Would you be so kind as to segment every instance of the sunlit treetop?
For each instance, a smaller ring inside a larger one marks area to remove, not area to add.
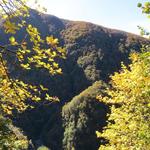
[[[116,73],[112,78],[112,88],[107,91],[108,96],[105,97],[99,96],[98,97],[99,100],[110,105],[111,110],[111,114],[109,115],[108,124],[104,129],[102,133],[96,132],[98,137],[102,137],[108,141],[106,145],[101,145],[99,150],[117,150],[115,149],[124,150],[135,150],[133,149],[145,150],[149,149],[150,145],[149,140],[150,142],[150,129],[149,131],[150,123],[150,67],[150,49],[146,49],[148,50],[142,53],[143,54],[133,53],[131,56],[132,64],[128,67],[122,65],[122,70],[120,73]]]
[[[150,145],[150,129],[149,131],[150,125],[150,45],[143,45],[142,49],[140,54],[135,52],[130,55],[131,63],[128,67],[123,64],[120,72],[116,72],[111,78],[111,88],[107,89],[107,96],[102,97],[102,95],[98,96],[98,99],[103,102],[109,104],[111,111],[108,118],[108,124],[101,133],[97,131],[97,136],[106,140],[105,145],[101,145],[99,149],[100,150],[145,150],[149,149]],[[143,5],[139,3],[138,6],[142,8],[142,12],[148,15],[150,14],[150,2],[147,2]]]

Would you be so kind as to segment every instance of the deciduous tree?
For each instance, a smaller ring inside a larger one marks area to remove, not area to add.
[[[5,45],[0,44],[0,116],[4,116],[0,118],[0,149],[18,150],[22,149],[26,149],[28,144],[27,139],[19,139],[12,128],[12,125],[9,119],[6,119],[6,116],[12,115],[14,111],[21,112],[30,107],[32,107],[26,102],[31,101],[38,102],[42,100],[41,95],[42,91],[44,91],[45,95],[43,99],[49,102],[58,101],[58,99],[50,96],[47,94],[48,89],[42,85],[32,85],[28,83],[23,82],[20,78],[13,78],[10,67],[16,67],[16,66],[25,71],[35,68],[44,69],[48,71],[50,75],[61,74],[62,72],[61,68],[56,60],[65,58],[65,49],[59,46],[58,39],[54,38],[53,36],[49,36],[42,38],[40,33],[37,28],[33,26],[26,21],[30,14],[30,9],[27,5],[28,0],[0,0],[0,25],[4,32],[9,35],[9,39]],[[24,29],[26,35],[21,39],[17,40],[16,35],[21,29]]]
[[[4,110],[7,114],[11,114],[12,110],[15,109],[18,111],[24,110],[29,106],[24,104],[25,100],[29,100],[40,101],[41,99],[40,97],[41,91],[45,91],[49,90],[42,85],[36,86],[38,85],[30,85],[24,82],[19,79],[15,79],[11,78],[9,67],[10,63],[7,58],[8,55],[12,55],[16,62],[11,62],[11,67],[17,63],[17,65],[25,70],[29,70],[35,67],[45,69],[51,74],[49,75],[61,74],[62,70],[59,65],[56,59],[61,58],[65,59],[65,49],[59,46],[58,40],[52,36],[48,36],[43,39],[42,40],[41,35],[37,28],[34,27],[25,20],[30,15],[29,12],[30,8],[26,4],[29,0],[1,0],[0,2],[2,22],[2,26],[4,31],[10,35],[9,44],[5,45],[0,45],[0,98],[1,100],[0,109]],[[16,32],[22,28],[24,28],[26,33],[24,38],[17,41],[15,37]],[[51,97],[46,93],[45,95],[45,99],[50,101],[53,100],[58,100]]]
[[[96,132],[98,137],[102,137],[106,139],[107,143],[106,145],[101,145],[99,149],[102,150],[145,150],[149,149],[150,145],[150,129],[149,131],[150,125],[150,48],[148,44],[142,48],[142,53],[132,53],[130,57],[132,62],[128,67],[122,64],[122,68],[120,72],[115,74],[110,78],[112,79],[111,83],[112,87],[107,90],[108,96],[104,97],[100,96],[98,98],[99,100],[111,105],[111,114],[109,115],[108,124],[104,129],[102,133]],[[150,3],[146,2],[144,5],[138,4],[139,7],[142,7],[143,13],[150,14]]]

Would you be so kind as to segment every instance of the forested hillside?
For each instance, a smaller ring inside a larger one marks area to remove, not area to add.
[[[36,146],[45,145],[54,150],[96,150],[99,146],[99,142],[96,138],[95,130],[100,130],[106,123],[106,113],[109,112],[109,108],[104,103],[100,103],[96,100],[96,96],[100,93],[105,94],[105,90],[108,86],[109,77],[116,71],[119,71],[122,61],[126,64],[130,63],[128,57],[131,52],[135,51],[139,52],[143,44],[150,44],[149,40],[143,38],[139,36],[121,31],[107,28],[86,22],[70,21],[58,18],[50,15],[39,13],[35,10],[31,10],[30,13],[31,14],[27,21],[39,29],[42,36],[52,35],[60,40],[60,45],[66,48],[67,52],[67,56],[65,60],[57,60],[62,68],[63,74],[53,76],[48,74],[46,70],[44,69],[39,70],[33,69],[26,72],[16,68],[12,68],[11,75],[14,78],[18,76],[26,82],[28,83],[41,84],[48,88],[48,92],[50,95],[59,97],[60,101],[59,103],[46,104],[42,103],[34,103],[35,108],[27,110],[13,119],[12,118],[14,125],[22,129],[27,137],[32,140],[33,144]],[[5,35],[2,28],[0,31],[0,44],[6,44],[10,35]],[[24,28],[17,33],[17,40],[24,36]]]
[[[47,76],[47,74],[42,71],[42,78],[34,69],[33,73],[32,71],[27,74],[29,80],[34,80],[36,75],[36,82],[45,82],[53,95],[59,95],[59,97],[63,99],[68,100],[85,89],[94,82],[98,80],[108,81],[109,77],[112,73],[120,68],[120,61],[127,63],[129,62],[127,57],[131,51],[140,51],[141,44],[148,42],[147,40],[135,35],[131,34],[121,31],[109,29],[104,27],[85,22],[77,22],[60,19],[54,16],[43,14],[38,14],[35,10],[31,10],[31,15],[29,19],[28,17],[28,22],[32,24],[40,30],[41,36],[52,35],[60,40],[60,45],[65,46],[67,50],[67,56],[66,60],[61,61],[60,64],[63,69],[63,75],[54,77],[50,80]],[[1,30],[1,35],[0,40],[2,43],[6,43],[6,41],[10,41],[4,36]],[[19,40],[20,36],[24,37],[24,36],[23,28],[19,33],[17,33]],[[80,82],[80,85],[77,83]],[[48,82],[52,82],[48,84]],[[6,36],[9,37],[9,35]]]

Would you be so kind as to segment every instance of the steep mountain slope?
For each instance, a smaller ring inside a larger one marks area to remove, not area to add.
[[[100,129],[101,128],[106,125],[106,115],[109,110],[108,106],[107,106],[102,103],[98,102],[98,100],[96,100],[96,96],[101,93],[103,95],[105,94],[104,89],[105,91],[108,86],[106,84],[100,81],[96,81],[93,85],[89,87],[78,95],[73,98],[69,103],[63,106],[62,113],[59,118],[59,119],[54,118],[50,118],[42,134],[44,142],[52,149],[61,149],[70,150],[74,148],[74,149],[81,150],[86,150],[97,149],[99,146],[98,140],[96,137],[95,131]],[[64,136],[60,136],[60,132],[62,132]]]
[[[100,26],[85,22],[71,21],[60,19],[54,16],[49,15],[45,14],[38,14],[35,10],[31,10],[31,16],[26,20],[30,23],[37,27],[41,33],[42,37],[49,35],[53,35],[60,39],[60,45],[65,46],[67,50],[67,59],[61,62],[60,63],[63,69],[63,76],[56,76],[49,80],[47,73],[42,73],[43,78],[35,70],[28,73],[29,79],[33,78],[34,81],[36,75],[36,81],[45,82],[45,84],[49,82],[50,84],[47,85],[53,95],[59,95],[60,99],[68,100],[85,89],[94,82],[98,80],[108,81],[109,77],[112,73],[120,68],[120,62],[122,61],[128,63],[127,57],[132,50],[139,51],[142,44],[149,41],[138,36],[117,30],[113,30]],[[6,43],[9,36],[4,35],[3,31],[0,31],[0,43]],[[23,28],[18,34],[17,38],[24,37],[24,33]],[[80,85],[78,84],[80,81]]]
[[[110,29],[100,26],[85,22],[71,21],[65,20],[46,14],[38,14],[35,10],[31,10],[31,16],[26,20],[30,23],[37,27],[40,31],[42,36],[53,35],[59,39],[60,39],[60,45],[65,46],[67,51],[67,59],[59,62],[63,70],[63,75],[49,76],[45,70],[37,71],[39,70],[32,70],[26,73],[18,72],[14,71],[14,75],[21,74],[23,79],[27,82],[38,84],[42,83],[49,89],[49,93],[59,97],[61,101],[59,104],[55,104],[48,106],[42,106],[40,105],[36,108],[32,110],[28,110],[19,116],[19,118],[15,119],[16,124],[21,127],[32,140],[35,145],[44,142],[50,147],[55,150],[66,149],[66,150],[71,150],[65,146],[71,142],[66,139],[65,135],[68,127],[66,123],[74,122],[74,116],[78,119],[82,118],[76,113],[77,111],[81,112],[87,109],[86,106],[91,105],[88,109],[89,115],[83,114],[83,121],[84,123],[84,115],[87,120],[85,120],[86,127],[80,128],[78,129],[77,125],[73,127],[76,131],[72,138],[75,142],[70,145],[75,145],[75,150],[84,150],[88,141],[78,144],[79,139],[82,140],[81,136],[87,132],[87,135],[97,128],[97,122],[101,121],[98,117],[92,114],[100,114],[99,109],[100,111],[103,105],[94,105],[98,103],[96,101],[92,106],[89,102],[91,98],[86,95],[80,98],[77,100],[78,98],[73,98],[91,85],[96,81],[101,80],[105,82],[109,82],[109,76],[120,69],[120,65],[122,61],[126,64],[129,64],[128,56],[131,51],[140,51],[140,47],[145,43],[149,43],[149,41],[139,36],[124,32]],[[65,106],[71,109],[71,116],[67,116],[69,115],[63,112],[68,108],[62,108],[65,103],[71,101],[71,98],[73,102],[78,101],[77,103],[71,106],[71,102]],[[4,44],[8,42],[8,38],[1,29],[0,34],[0,43]],[[23,28],[17,35],[18,39],[24,36]],[[76,105],[82,105],[83,100],[87,104],[79,109],[75,109]],[[94,150],[98,143],[91,142],[91,150]],[[89,120],[95,119],[96,124],[88,125]],[[71,117],[73,115],[73,120],[70,121]],[[65,119],[65,114],[68,119]],[[93,139],[95,139],[94,135]],[[92,137],[90,137],[91,141]]]
[[[35,76],[38,77],[38,84],[40,80],[40,82],[51,83],[47,85],[53,95],[59,95],[60,98],[65,100],[65,102],[88,87],[90,85],[97,80],[108,81],[109,75],[120,68],[120,62],[123,61],[126,63],[129,63],[127,57],[132,50],[139,51],[141,46],[146,40],[138,36],[117,30],[113,30],[89,23],[85,22],[68,21],[66,20],[60,19],[54,16],[42,14],[38,15],[37,11],[31,10],[31,16],[28,21],[39,29],[43,37],[44,36],[49,35],[53,35],[60,39],[60,44],[66,47],[67,51],[67,60],[60,62],[63,69],[63,76],[58,76],[54,77],[50,80],[46,72],[45,74],[42,73],[44,80],[40,78],[42,77],[36,71],[29,73],[29,77],[31,80],[31,74],[33,77],[33,81],[35,78]],[[23,30],[22,33],[18,33],[18,37],[23,36]],[[80,85],[78,84],[80,81]]]

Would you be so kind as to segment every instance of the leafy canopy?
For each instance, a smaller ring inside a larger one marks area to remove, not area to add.
[[[102,133],[97,132],[97,137],[102,137],[108,140],[108,144],[104,146],[100,146],[100,150],[117,150],[115,149],[126,150],[130,149],[132,150],[136,149],[143,150],[147,150],[150,146],[150,129],[149,131],[150,123],[150,67],[150,52],[144,52],[140,54],[135,53],[131,55],[132,64],[129,66],[129,70],[126,66],[122,65],[122,70],[120,73],[116,73],[112,78],[112,89],[109,89],[107,93],[110,95],[108,97],[104,97],[98,96],[99,100],[112,105],[111,108],[111,113],[109,117],[108,124],[104,129]],[[150,49],[146,49],[149,51]]]
[[[8,66],[14,67],[19,64],[19,67],[27,71],[33,68],[41,68],[46,70],[51,74],[49,75],[61,74],[62,70],[59,66],[58,61],[57,63],[58,58],[64,59],[66,54],[65,49],[59,46],[58,40],[52,36],[48,36],[43,39],[42,40],[41,35],[37,28],[26,22],[26,18],[29,17],[29,12],[30,8],[26,4],[29,0],[0,0],[0,15],[2,18],[2,26],[6,34],[8,33],[10,36],[9,40],[9,44],[5,45],[0,45],[0,101],[1,99],[0,109],[4,111],[5,113],[10,114],[13,112],[11,111],[15,109],[18,111],[22,111],[26,109],[29,105],[25,104],[25,100],[31,100],[38,101],[42,100],[40,99],[41,91],[45,91],[49,90],[42,85],[38,86],[32,85],[25,83],[18,78],[13,79],[11,76],[11,72]],[[15,37],[17,32],[24,27],[26,33],[24,38],[17,41]],[[53,100],[57,101],[59,99],[54,99],[53,97],[49,96],[47,92],[45,92],[45,99],[49,101]],[[12,64],[6,57],[11,54],[15,61]]]
[[[96,132],[98,137],[102,137],[107,140],[106,145],[101,145],[99,149],[102,150],[145,150],[149,149],[150,145],[150,87],[150,48],[148,44],[142,48],[142,53],[132,53],[130,57],[132,62],[128,67],[122,64],[122,68],[121,72],[115,74],[110,78],[112,79],[111,83],[112,87],[107,90],[108,96],[104,97],[98,95],[98,99],[110,105],[111,111],[108,121],[108,125],[104,129],[102,133]],[[146,2],[143,7],[142,4],[138,4],[139,7],[142,7],[143,13],[150,14],[150,3]]]
[[[0,26],[4,33],[9,35],[9,39],[6,45],[0,45],[0,149],[5,149],[16,150],[27,149],[28,145],[28,141],[24,136],[20,137],[18,135],[19,131],[13,130],[12,124],[9,119],[6,119],[7,116],[14,114],[11,112],[21,112],[28,108],[28,107],[32,108],[27,102],[33,101],[37,102],[41,101],[41,93],[44,93],[43,99],[49,102],[58,101],[58,98],[53,98],[47,93],[48,89],[42,85],[32,85],[24,82],[18,77],[12,78],[12,73],[11,71],[13,67],[16,71],[16,66],[21,70],[27,71],[34,68],[44,69],[48,71],[50,75],[61,74],[62,72],[57,61],[59,59],[65,59],[65,49],[59,46],[58,40],[52,36],[47,36],[42,39],[40,33],[37,28],[36,28],[27,22],[26,21],[30,14],[30,9],[27,5],[28,0],[0,0]],[[24,29],[25,33],[24,37],[17,40],[16,34],[20,29]]]

